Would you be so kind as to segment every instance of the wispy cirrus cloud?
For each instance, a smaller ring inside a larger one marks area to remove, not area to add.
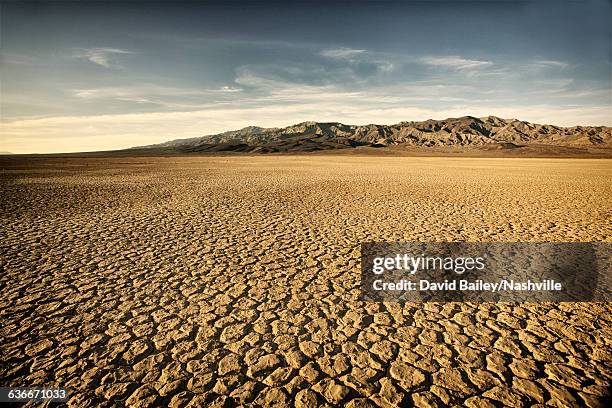
[[[337,61],[341,61],[353,66],[357,65],[374,67],[376,71],[383,73],[387,73],[394,70],[395,66],[389,57],[381,54],[363,49],[356,49],[344,47],[340,47],[334,48],[325,49],[319,52],[320,56]]]
[[[154,84],[143,84],[140,85],[117,87],[82,88],[69,90],[70,94],[75,98],[88,102],[105,101],[113,101],[130,102],[138,104],[146,104],[157,105],[164,108],[173,109],[187,109],[200,108],[209,104],[203,101],[216,102],[222,102],[229,97],[244,91],[240,88],[228,85],[217,88],[209,89],[196,89],[162,86]]]
[[[459,56],[426,56],[419,59],[421,63],[432,66],[444,67],[459,70],[475,70],[492,66],[493,62],[485,60],[481,60],[471,59]]]
[[[75,57],[85,59],[93,63],[101,66],[106,68],[119,67],[121,66],[116,62],[116,56],[120,55],[129,54],[133,54],[133,52],[121,49],[115,48],[93,48],[89,49],[84,49],[77,53]]]
[[[320,55],[325,57],[343,59],[351,59],[364,54],[367,50],[359,49],[355,49],[349,48],[342,47],[336,48],[326,49],[320,52]]]
[[[384,77],[395,68],[393,56],[362,49],[339,47],[314,50],[310,51],[306,60],[297,60],[288,59],[282,63],[271,64],[267,63],[246,64],[236,68],[234,82],[240,87],[244,87],[253,92],[268,92],[293,86],[308,87],[337,87],[361,85]]]
[[[568,67],[569,65],[568,63],[560,61],[554,60],[535,60],[535,65],[542,67],[551,67],[563,69]]]
[[[40,65],[43,63],[42,59],[36,56],[18,53],[4,52],[0,52],[0,61],[2,64],[21,65]]]
[[[162,86],[154,84],[141,84],[143,85],[116,87],[86,88],[74,89],[70,92],[76,97],[84,99],[108,99],[128,97],[161,96],[205,96],[215,92],[236,92],[240,89],[227,86],[217,89],[193,89]]]

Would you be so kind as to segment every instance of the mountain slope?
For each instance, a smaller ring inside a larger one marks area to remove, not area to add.
[[[518,147],[532,144],[558,146],[611,148],[612,144],[611,127],[587,127],[579,126],[566,128],[550,125],[535,124],[515,119],[503,119],[492,116],[481,118],[467,116],[442,120],[434,120],[403,122],[393,125],[368,125],[358,126],[333,123],[305,122],[283,128],[263,128],[252,126],[235,131],[187,139],[179,139],[159,144],[140,147],[137,149],[161,149],[180,152],[233,151],[248,152],[280,152],[343,149],[361,146],[382,147],[394,145],[400,145],[424,147],[447,146],[498,146],[504,148]]]

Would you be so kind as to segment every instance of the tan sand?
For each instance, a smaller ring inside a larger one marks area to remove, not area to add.
[[[62,385],[73,393],[68,406],[132,406],[207,406],[227,404],[294,405],[395,406],[399,405],[522,406],[548,402],[557,406],[597,406],[607,398],[612,372],[612,328],[609,304],[575,303],[396,304],[359,302],[359,243],[365,241],[612,241],[612,160],[318,156],[219,157],[3,159],[1,175],[0,296],[0,377],[2,386]]]

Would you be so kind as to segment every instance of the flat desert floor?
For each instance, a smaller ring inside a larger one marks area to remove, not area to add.
[[[72,392],[68,406],[229,406],[233,405],[360,406],[528,406],[540,403],[556,406],[603,406],[608,399],[612,377],[612,308],[609,303],[365,303],[359,301],[360,242],[368,241],[601,241],[612,242],[612,159],[572,159],[361,157],[331,156],[258,156],[135,158],[5,158],[1,160],[0,301],[0,377],[2,386],[62,386]]]

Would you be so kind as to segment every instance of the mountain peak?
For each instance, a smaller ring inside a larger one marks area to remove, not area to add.
[[[248,126],[238,130],[188,139],[180,139],[144,147],[148,149],[158,148],[174,150],[180,152],[213,151],[242,151],[263,152],[304,151],[352,148],[362,146],[370,146],[374,147],[394,145],[401,145],[423,147],[446,146],[478,146],[510,144],[519,146],[533,144],[563,146],[594,147],[612,147],[611,127],[581,127],[565,128],[556,126],[536,124],[516,119],[505,119],[494,116],[479,117],[469,116],[441,120],[430,119],[423,121],[404,121],[394,125],[348,125],[337,122],[325,122],[307,121],[283,128],[266,128],[255,126]]]

